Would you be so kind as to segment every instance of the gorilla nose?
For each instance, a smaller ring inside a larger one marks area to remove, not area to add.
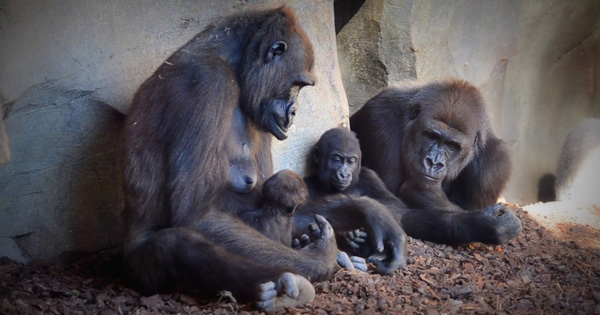
[[[338,171],[337,176],[340,181],[344,181],[348,179],[350,177],[350,173],[343,172],[339,172]]]
[[[445,168],[445,163],[444,159],[439,157],[439,155],[434,156],[436,157],[427,156],[425,159],[426,168],[436,173]]]

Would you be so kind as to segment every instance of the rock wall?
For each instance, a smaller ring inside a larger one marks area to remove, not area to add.
[[[441,2],[418,0],[366,0],[355,16],[342,28],[337,37],[341,71],[352,113],[390,82],[415,79],[426,80],[452,76],[466,79],[482,90],[495,132],[509,143],[514,166],[513,175],[504,194],[512,202],[527,203],[536,201],[538,180],[544,173],[554,173],[563,141],[569,130],[583,118],[600,116],[600,2],[594,0],[529,2],[509,1],[479,1],[457,0]]]
[[[120,122],[136,89],[169,55],[203,29],[213,18],[252,8],[281,5],[282,1],[269,0],[245,1],[240,0],[174,1],[159,2],[137,1],[118,2],[105,0],[93,1],[61,0],[52,2],[28,0],[0,0],[0,102],[4,107],[4,120],[12,153],[10,163],[0,167],[0,255],[22,260],[39,259],[58,261],[74,252],[95,250],[119,244],[122,231],[120,213],[122,209],[121,176],[117,166]],[[287,141],[274,143],[274,161],[276,169],[289,168],[302,172],[305,167],[305,155],[323,131],[332,127],[347,124],[348,110],[337,61],[332,0],[302,1],[285,1],[295,10],[314,47],[316,60],[315,71],[318,81],[316,86],[303,89],[299,97],[299,111]],[[0,122],[0,146],[5,143]]]

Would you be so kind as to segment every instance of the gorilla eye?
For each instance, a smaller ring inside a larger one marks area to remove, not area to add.
[[[277,41],[271,46],[266,56],[265,61],[269,62],[273,60],[284,53],[287,49],[287,45],[286,42],[282,41]]]
[[[453,152],[457,152],[461,150],[461,145],[459,143],[455,142],[449,142],[448,144],[448,148]]]
[[[417,119],[416,118],[419,114],[421,110],[421,106],[422,105],[418,104],[412,107],[409,118],[411,120]]]
[[[351,164],[353,164],[357,162],[357,158],[353,157],[351,157],[348,159],[348,163]]]
[[[437,133],[433,131],[428,130],[423,132],[423,136],[428,139],[433,141],[437,141],[440,140],[440,135]]]

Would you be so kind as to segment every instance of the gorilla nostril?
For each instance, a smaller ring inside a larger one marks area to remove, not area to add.
[[[248,176],[246,176],[245,179],[245,181],[247,185],[251,185],[254,184],[254,179],[252,177]]]
[[[433,160],[429,157],[426,157],[425,161],[425,165],[429,168],[431,168],[434,164]]]

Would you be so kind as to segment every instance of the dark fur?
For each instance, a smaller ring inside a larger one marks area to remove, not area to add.
[[[293,215],[297,207],[307,201],[309,195],[308,190],[304,182],[300,176],[294,172],[289,170],[282,170],[269,178],[263,185],[263,191],[265,202],[262,208],[257,210],[245,212],[240,214],[240,218],[249,225],[253,227],[271,239],[279,242],[291,248],[292,242],[292,234],[294,230],[294,222]]]
[[[489,243],[501,243],[515,236],[521,229],[520,222],[512,212],[506,208],[495,204],[510,175],[511,167],[508,151],[504,143],[493,134],[481,95],[477,89],[465,81],[451,79],[419,86],[390,87],[371,99],[350,118],[351,128],[358,136],[363,154],[363,165],[374,170],[381,178],[389,190],[404,201],[410,208],[417,209],[402,216],[402,225],[407,233],[414,237],[450,244],[477,241]],[[464,210],[481,210],[485,211],[464,212]]]
[[[286,7],[232,16],[215,22],[173,54],[140,87],[134,97],[125,126],[125,157],[124,161],[127,233],[124,245],[124,262],[126,273],[137,287],[147,294],[176,287],[195,292],[213,294],[221,290],[229,290],[241,302],[255,299],[258,284],[277,280],[282,273],[290,271],[316,281],[330,277],[335,265],[335,242],[319,238],[309,247],[296,250],[269,239],[237,218],[239,213],[260,208],[263,197],[260,189],[253,189],[244,194],[237,193],[231,186],[230,169],[237,155],[243,157],[256,171],[256,188],[272,174],[271,144],[272,134],[283,140],[293,118],[297,93],[303,86],[314,84],[312,47],[290,10]],[[278,45],[279,41],[285,41],[287,46]]]
[[[406,235],[395,219],[394,214],[400,215],[404,208],[402,202],[387,191],[381,181],[373,171],[360,167],[361,153],[358,141],[349,130],[341,128],[334,128],[323,134],[314,149],[312,158],[316,172],[305,180],[310,192],[311,199],[313,204],[328,205],[328,209],[323,208],[319,213],[329,220],[336,232],[352,230],[358,228],[366,228],[369,238],[370,244],[364,244],[359,252],[354,252],[366,258],[377,253],[378,241],[384,234],[383,241],[386,258],[382,261],[374,261],[379,271],[386,274],[404,266],[406,254]],[[368,221],[383,222],[386,223],[370,227]],[[351,248],[345,247],[343,242],[338,242],[344,251],[352,252]],[[307,207],[301,207],[297,216],[307,211]]]

